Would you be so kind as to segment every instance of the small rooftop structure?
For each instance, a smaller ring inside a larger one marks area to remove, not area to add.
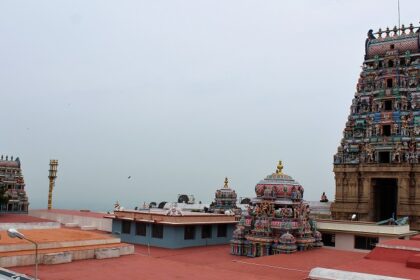
[[[153,208],[146,210],[128,210],[116,211],[111,215],[104,216],[112,219],[112,232],[119,235],[124,242],[148,245],[167,248],[181,248],[195,246],[202,246],[220,244],[228,244],[232,236],[233,230],[236,223],[235,216],[200,212],[185,211],[173,206],[170,210]]]
[[[408,239],[412,236],[417,234],[417,231],[410,230],[410,226],[408,224],[398,225],[391,224],[381,225],[372,222],[336,220],[318,219],[317,222],[317,228],[322,234],[322,238],[324,246],[341,250],[358,251],[368,251],[374,249],[377,244],[383,242],[393,239]]]

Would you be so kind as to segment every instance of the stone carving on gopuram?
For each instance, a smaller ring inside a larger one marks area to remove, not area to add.
[[[310,209],[308,204],[303,199],[304,188],[291,177],[282,172],[283,166],[280,160],[275,172],[259,182],[255,187],[256,197],[252,199],[248,210],[243,213],[233,234],[233,238],[231,241],[231,254],[253,257],[263,256],[282,253],[292,253],[298,250],[306,250],[310,248],[322,246],[322,241],[321,233],[316,230],[316,223],[309,218]]]
[[[376,222],[391,218],[395,219],[408,216],[412,229],[420,229],[420,170],[419,161],[420,143],[420,45],[419,28],[410,24],[408,28],[403,25],[399,28],[380,30],[375,33],[369,29],[365,45],[365,55],[362,69],[343,134],[343,138],[334,159],[334,169],[336,185],[336,196],[331,208],[333,218],[347,220],[352,216],[358,220]]]

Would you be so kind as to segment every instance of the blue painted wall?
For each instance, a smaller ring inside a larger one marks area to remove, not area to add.
[[[233,231],[235,227],[235,224],[227,224],[227,233],[226,237],[217,237],[218,224],[212,224],[212,234],[211,238],[201,238],[202,225],[195,225],[195,238],[190,240],[184,240],[184,226],[163,225],[163,239],[155,238],[151,237],[152,224],[146,222],[146,236],[142,236],[136,235],[136,223],[131,221],[130,234],[122,234],[122,221],[120,220],[114,219],[112,225],[112,230],[113,234],[119,235],[122,242],[145,245],[150,244],[150,246],[169,248],[173,249],[197,246],[203,246],[221,244],[228,244],[232,238]]]

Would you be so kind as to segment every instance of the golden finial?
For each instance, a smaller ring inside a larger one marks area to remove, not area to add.
[[[282,161],[280,160],[277,166],[276,173],[277,174],[283,174],[282,171],[283,168]]]
[[[228,179],[229,178],[225,177],[224,184],[224,188],[228,188]]]

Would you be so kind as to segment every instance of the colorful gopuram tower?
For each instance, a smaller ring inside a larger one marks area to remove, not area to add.
[[[322,246],[322,236],[316,229],[316,223],[309,218],[310,209],[308,204],[303,201],[303,187],[291,177],[282,172],[283,166],[280,160],[276,172],[268,176],[256,185],[255,190],[257,197],[253,198],[247,211],[243,213],[233,234],[233,239],[231,242],[231,254],[255,257],[283,253],[292,253],[298,250],[306,250],[310,248]]]
[[[25,186],[24,179],[22,174],[21,165],[19,158],[13,159],[13,155],[9,160],[8,156],[4,156],[2,155],[0,159],[0,187],[5,191],[5,195],[9,198],[7,202],[0,205],[0,212],[5,213],[27,213],[29,204],[27,195],[25,190]]]
[[[334,169],[336,185],[336,196],[331,208],[333,218],[347,220],[352,216],[359,220],[375,222],[391,218],[409,217],[410,224],[413,229],[420,230],[420,167],[419,162],[420,142],[420,46],[419,27],[410,26],[383,30],[374,33],[369,29],[365,45],[365,55],[362,69],[350,110],[350,114],[344,130],[343,138],[334,159]]]
[[[217,190],[215,194],[215,200],[211,207],[211,211],[215,213],[224,213],[229,210],[234,212],[237,208],[236,203],[237,199],[237,195],[235,191],[236,190],[231,189],[229,186],[228,178],[226,177],[225,179],[223,188]]]

